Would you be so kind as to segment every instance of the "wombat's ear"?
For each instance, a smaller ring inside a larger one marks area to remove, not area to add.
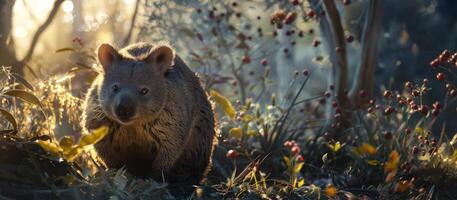
[[[120,56],[118,53],[111,45],[107,44],[102,44],[98,49],[98,57],[99,61],[103,67],[104,71],[108,70],[110,66],[111,65],[115,62],[119,61],[120,57]]]
[[[158,67],[160,71],[164,72],[168,69],[174,65],[175,53],[173,49],[168,45],[161,45],[153,49],[149,56],[146,58],[146,62],[152,64],[157,67]]]

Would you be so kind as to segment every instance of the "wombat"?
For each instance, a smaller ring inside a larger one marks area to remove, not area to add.
[[[135,176],[150,177],[158,181],[164,180],[169,183],[193,185],[198,184],[203,180],[211,165],[211,158],[215,141],[215,123],[212,106],[200,84],[198,78],[180,58],[176,56],[173,48],[164,41],[156,44],[144,43],[133,44],[118,51],[108,44],[102,44],[98,50],[98,59],[103,69],[93,83],[87,94],[83,114],[83,126],[87,131],[104,125],[109,126],[109,133],[94,148],[109,168],[119,168],[124,167]]]

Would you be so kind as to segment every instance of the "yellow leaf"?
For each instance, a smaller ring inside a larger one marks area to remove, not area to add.
[[[299,162],[301,163],[297,163],[294,169],[294,173],[296,174],[299,173],[303,166],[304,162]]]
[[[420,127],[416,127],[415,129],[415,133],[416,132],[420,134],[422,134],[424,131],[424,129]]]
[[[248,122],[254,119],[254,117],[252,115],[246,114],[243,116],[243,121]]]
[[[73,145],[74,141],[73,137],[67,136],[66,136],[62,138],[61,139],[59,142],[60,147],[63,149],[63,152],[67,152],[70,151]]]
[[[391,172],[396,170],[398,166],[400,161],[400,157],[398,152],[395,150],[394,150],[389,154],[389,158],[388,160],[385,164],[384,168],[385,172]]]
[[[335,143],[333,150],[335,152],[339,151],[339,150],[341,147],[341,145],[339,141]]]
[[[108,133],[109,129],[107,126],[103,126],[101,127],[96,129],[90,133],[82,136],[79,143],[78,147],[83,147],[89,145],[95,144],[96,143],[102,139]]]
[[[55,155],[57,155],[61,152],[63,151],[61,147],[56,144],[46,141],[42,140],[38,140],[37,143],[45,150]]]
[[[257,131],[250,129],[252,130],[248,130],[247,135],[249,136],[253,136],[257,135]]]
[[[297,187],[300,187],[304,185],[305,181],[304,179],[300,179],[297,184]]]
[[[375,160],[368,160],[367,163],[373,166],[375,166],[379,164],[379,161]]]
[[[331,198],[336,197],[337,193],[337,188],[332,185],[330,185],[326,187],[325,192],[327,196]]]
[[[366,155],[372,155],[376,153],[376,148],[373,146],[367,143],[363,143],[361,147],[361,152]]]
[[[210,93],[211,96],[214,100],[223,110],[226,115],[233,119],[235,117],[236,113],[234,108],[231,103],[227,98],[223,96],[219,93],[214,90],[211,90]]]
[[[229,134],[233,137],[240,139],[241,139],[243,134],[243,130],[239,127],[233,127],[235,128],[231,128],[229,131]]]
[[[73,147],[75,148],[71,148],[71,150],[66,153],[63,154],[63,157],[69,162],[73,162],[76,157],[81,153],[82,149],[81,147]]]

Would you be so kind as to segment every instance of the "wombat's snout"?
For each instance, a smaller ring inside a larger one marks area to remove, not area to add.
[[[124,96],[120,96],[116,102],[114,109],[114,112],[117,118],[122,122],[127,123],[132,120],[136,113],[136,108],[135,103],[129,96],[123,95]]]

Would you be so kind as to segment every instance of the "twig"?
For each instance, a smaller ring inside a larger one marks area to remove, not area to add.
[[[140,0],[137,0],[135,4],[135,7],[133,12],[131,21],[129,31],[127,35],[124,39],[123,44],[123,46],[125,46],[130,42],[132,33],[134,28],[137,17],[138,12],[139,8]]]
[[[28,61],[31,57],[33,53],[39,38],[42,34],[48,27],[51,23],[55,17],[61,4],[62,4],[64,0],[56,0],[54,3],[54,5],[48,16],[48,17],[44,23],[40,26],[39,26],[32,39],[32,41],[28,50],[28,51],[25,56],[21,61],[20,59],[20,63],[24,63]]]

